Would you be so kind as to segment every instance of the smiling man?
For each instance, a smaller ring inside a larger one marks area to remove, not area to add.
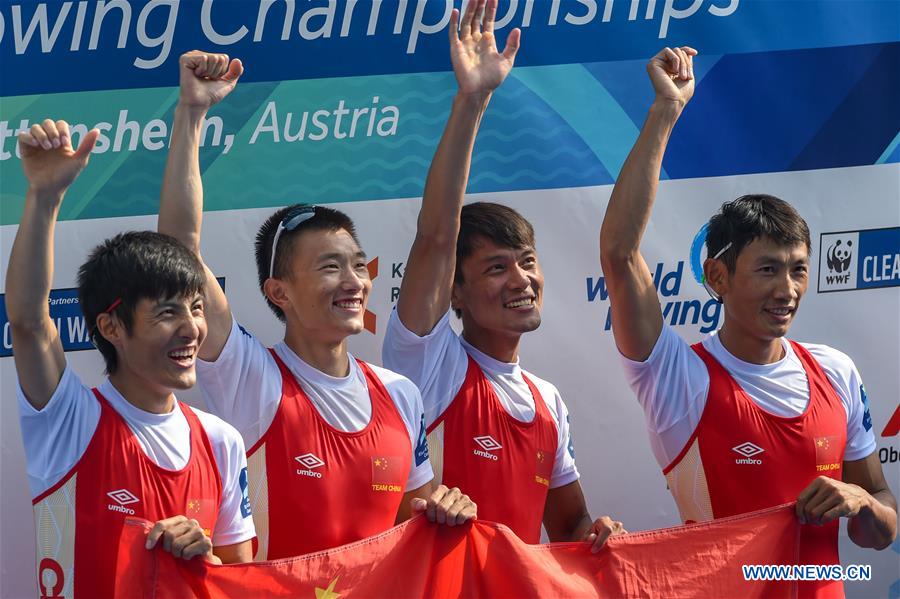
[[[258,232],[255,248],[260,288],[270,309],[286,325],[284,341],[269,349],[237,324],[211,271],[206,270],[208,335],[200,349],[199,384],[208,407],[238,428],[248,447],[251,496],[259,540],[258,559],[278,559],[326,549],[377,534],[425,509],[428,519],[455,526],[476,517],[476,505],[457,488],[433,487],[424,428],[423,409],[418,389],[405,377],[358,360],[347,351],[347,338],[363,330],[364,315],[372,284],[352,221],[344,213],[321,206],[295,205],[278,210],[267,219]],[[203,197],[199,161],[200,132],[207,109],[230,93],[243,70],[241,63],[224,55],[190,52],[180,58],[181,93],[177,107],[160,208],[159,231],[173,235],[199,256]]]
[[[613,333],[630,382],[645,413],[651,444],[684,521],[705,521],[797,500],[796,513],[805,526],[801,529],[800,556],[802,564],[838,564],[838,518],[847,516],[850,539],[862,547],[886,548],[897,535],[897,503],[885,481],[877,452],[865,393],[859,373],[848,355],[823,345],[798,343],[784,339],[808,285],[810,234],[806,223],[791,205],[770,195],[748,195],[726,203],[709,222],[704,277],[711,294],[723,303],[724,323],[720,330],[692,347],[665,324],[651,274],[638,248],[651,214],[666,145],[676,122],[694,92],[693,48],[664,49],[646,66],[656,94],[642,130],[615,184],[600,234],[601,260],[610,298]],[[841,581],[801,582],[801,596],[843,596]]]
[[[56,219],[65,192],[85,166],[100,132],[89,131],[73,151],[68,123],[47,120],[19,136],[23,168],[28,182],[25,205],[10,257],[6,285],[6,305],[13,335],[21,427],[36,522],[39,596],[115,597],[115,572],[119,534],[126,517],[135,516],[157,522],[148,536],[148,550],[158,543],[179,558],[201,557],[216,563],[251,561],[254,531],[248,499],[244,446],[236,430],[217,418],[177,402],[174,392],[194,386],[196,353],[205,336],[203,267],[197,259],[174,239],[150,231],[120,234],[97,245],[78,273],[78,299],[92,339],[105,360],[108,377],[98,388],[87,388],[67,364],[60,336],[48,310],[53,268],[53,238]]]
[[[504,52],[498,53],[493,31],[497,2],[469,2],[457,34],[458,12],[452,12],[450,31],[451,56],[458,86],[449,119],[429,171],[415,239],[408,258],[396,310],[390,318],[383,349],[383,364],[411,378],[421,389],[431,441],[430,448],[445,483],[465,488],[478,504],[481,518],[505,523],[526,543],[540,542],[542,522],[551,541],[590,541],[596,552],[610,535],[623,532],[622,524],[605,517],[593,522],[586,508],[571,443],[567,410],[555,386],[523,370],[517,361],[521,335],[540,326],[544,279],[538,262],[533,227],[512,208],[492,203],[462,205],[478,126],[492,94],[512,68],[520,37],[518,28],[510,32]],[[450,306],[464,325],[461,337],[450,327]]]

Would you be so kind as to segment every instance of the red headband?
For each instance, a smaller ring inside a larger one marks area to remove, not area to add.
[[[122,299],[123,298],[119,297],[112,302],[107,309],[104,310],[103,313],[109,313],[122,303]]]

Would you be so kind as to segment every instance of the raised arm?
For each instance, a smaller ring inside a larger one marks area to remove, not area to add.
[[[181,56],[179,61],[180,77],[180,95],[176,109],[162,189],[158,222],[158,231],[176,238],[199,256],[203,201],[203,192],[199,161],[199,149],[203,123],[208,109],[230,93],[243,71],[242,63],[237,59],[229,61],[226,55],[192,51]],[[208,326],[208,334],[199,351],[201,359],[213,361],[217,358],[225,344],[232,326],[231,315],[225,295],[211,271],[204,263],[207,275],[205,305],[205,314]]]
[[[69,127],[65,121],[48,120],[19,135],[21,159],[28,185],[23,212],[13,245],[7,270],[5,301],[14,344],[14,359],[20,386],[31,405],[39,411],[48,403],[60,380],[65,368],[65,357],[57,329],[49,314],[48,300],[53,276],[53,243],[56,220],[65,192],[86,165],[99,134],[98,130],[92,130],[83,137],[77,150],[72,149]]]
[[[648,358],[662,330],[662,316],[659,302],[649,269],[640,251],[640,243],[648,222],[657,190],[663,156],[674,125],[694,91],[692,59],[698,52],[688,47],[672,49],[666,48],[650,60],[646,67],[656,95],[640,134],[620,173],[612,193],[600,233],[601,263],[609,294],[614,337],[620,352],[631,360],[642,361]]]
[[[474,142],[481,119],[494,89],[502,83],[512,68],[519,45],[520,32],[517,28],[510,32],[504,52],[498,53],[493,30],[498,0],[471,0],[460,23],[459,12],[453,9],[449,29],[451,60],[459,87],[444,132],[429,170],[417,226],[417,234],[408,258],[397,306],[399,316],[405,327],[421,336],[429,333],[449,308],[455,267],[456,242],[460,224],[460,213],[468,178]]]

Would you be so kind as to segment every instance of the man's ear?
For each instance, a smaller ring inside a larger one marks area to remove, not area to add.
[[[459,310],[463,310],[464,306],[463,295],[461,291],[461,284],[457,282],[454,282],[452,287],[451,294],[451,307],[454,311]]]
[[[291,305],[291,300],[285,282],[279,279],[269,278],[263,283],[263,290],[269,301],[280,308],[282,312],[287,313]]]
[[[123,324],[118,318],[109,313],[105,312],[98,315],[96,319],[96,326],[98,333],[108,342],[116,347],[120,347],[122,343],[122,339],[127,333]]]
[[[723,298],[728,293],[728,285],[729,279],[727,266],[721,260],[707,259],[704,263],[703,269],[706,283],[716,294],[719,298]]]

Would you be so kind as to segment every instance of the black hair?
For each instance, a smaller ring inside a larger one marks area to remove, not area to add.
[[[808,225],[792,205],[774,196],[763,194],[752,194],[742,196],[732,201],[724,203],[719,211],[709,221],[706,243],[708,257],[714,256],[730,242],[731,246],[720,258],[732,274],[735,270],[738,256],[747,245],[759,238],[768,238],[780,245],[786,246],[802,243],[811,251],[811,241]]]
[[[127,333],[131,334],[135,308],[142,299],[185,298],[204,291],[205,270],[198,256],[172,237],[151,231],[121,233],[106,240],[94,248],[78,273],[78,292],[80,305],[93,342],[104,358],[107,375],[116,372],[118,365],[116,348],[97,331],[97,317],[104,312],[115,314],[123,324]]]
[[[486,239],[499,246],[516,249],[535,248],[535,236],[533,226],[519,213],[510,207],[490,202],[477,202],[463,206],[460,217],[460,226],[456,248],[456,264],[454,278],[455,283],[463,283],[462,261],[473,253],[480,239]],[[461,310],[455,310],[457,317],[461,317]]]
[[[265,281],[269,279],[272,250],[272,242],[284,217],[290,212],[305,208],[313,208],[315,212],[311,218],[302,222],[291,231],[283,230],[278,240],[278,248],[272,274],[273,278],[290,278],[292,274],[291,262],[297,237],[304,231],[335,231],[345,229],[359,246],[359,242],[356,232],[355,226],[351,218],[343,212],[322,206],[312,206],[308,204],[296,204],[279,209],[264,222],[257,233],[255,241],[255,255],[258,273],[259,287],[269,307],[281,322],[285,322],[284,312],[266,296],[263,288]]]

